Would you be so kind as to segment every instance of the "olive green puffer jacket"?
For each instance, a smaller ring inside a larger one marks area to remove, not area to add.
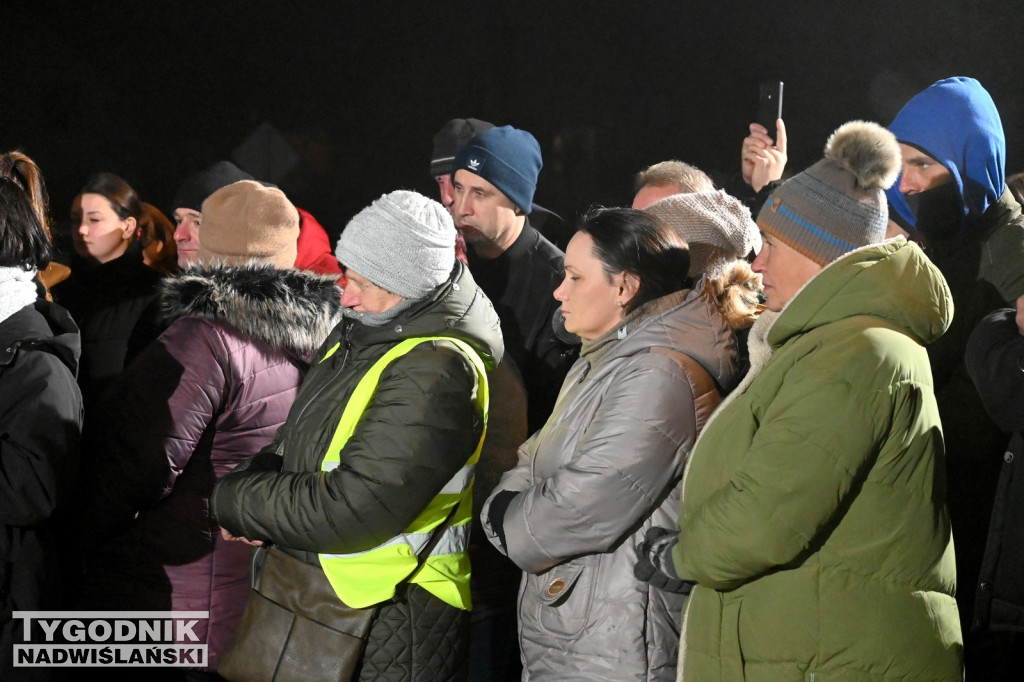
[[[685,614],[680,666],[681,680],[702,682],[725,680],[857,680],[958,680],[962,678],[962,641],[956,604],[954,553],[946,507],[942,436],[925,345],[937,339],[949,325],[953,308],[946,282],[917,246],[900,239],[850,252],[814,277],[779,315],[760,319],[750,334],[752,370],[711,419],[691,457],[683,482],[679,542],[672,557],[679,576],[696,582]]]

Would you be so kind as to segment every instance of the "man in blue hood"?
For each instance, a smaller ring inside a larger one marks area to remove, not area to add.
[[[894,213],[891,217],[926,244],[938,244],[953,241],[969,241],[984,245],[975,276],[989,282],[1007,304],[1024,295],[1024,224],[1020,216],[1020,208],[1005,185],[1005,138],[999,114],[990,95],[976,79],[956,77],[938,81],[911,99],[897,115],[889,127],[900,143],[904,164],[899,182],[886,192]]]
[[[891,217],[919,241],[947,280],[954,300],[954,321],[946,334],[928,348],[946,444],[948,479],[948,497],[957,557],[957,598],[965,637],[972,630],[975,594],[998,475],[1007,439],[985,412],[974,386],[967,379],[964,362],[967,338],[984,315],[1024,297],[1024,222],[1020,206],[1004,183],[1005,139],[999,114],[989,93],[973,78],[957,77],[940,80],[910,99],[889,126],[899,142],[903,159],[902,177],[887,193]],[[965,643],[968,677],[984,673],[977,655],[978,633]]]

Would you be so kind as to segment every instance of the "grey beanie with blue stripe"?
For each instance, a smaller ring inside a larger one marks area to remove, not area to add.
[[[758,215],[756,222],[763,232],[776,237],[820,265],[825,265],[855,249],[884,240],[888,221],[888,210],[884,190],[895,182],[902,165],[900,150],[895,136],[879,124],[862,121],[851,121],[838,128],[829,139],[825,148],[825,158],[781,185],[772,193]]]

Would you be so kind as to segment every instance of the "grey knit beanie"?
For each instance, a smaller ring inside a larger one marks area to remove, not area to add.
[[[653,203],[644,210],[660,218],[673,228],[691,247],[690,273],[706,273],[712,263],[705,261],[697,261],[694,257],[696,251],[693,247],[698,244],[713,247],[722,257],[731,260],[745,257],[752,251],[758,251],[762,245],[758,228],[752,219],[749,209],[740,201],[723,190],[674,194]],[[713,253],[704,249],[705,254]]]
[[[411,300],[424,299],[430,292],[448,279],[454,266],[456,233],[450,213],[439,203],[414,191],[398,190],[382,196],[351,219],[338,240],[335,254],[344,267],[350,268],[377,286]]]
[[[850,121],[836,130],[826,143],[825,158],[781,185],[773,192],[758,214],[757,225],[765,232],[773,235],[820,265],[826,265],[854,249],[883,241],[888,221],[888,211],[884,190],[893,184],[902,166],[900,150],[895,136],[878,124],[862,121]]]

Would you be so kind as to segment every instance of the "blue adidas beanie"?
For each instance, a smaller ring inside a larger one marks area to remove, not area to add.
[[[530,213],[539,173],[542,167],[541,151],[537,140],[528,132],[509,126],[491,128],[473,138],[456,155],[452,171],[452,177],[460,169],[476,174],[494,185],[525,214]]]

